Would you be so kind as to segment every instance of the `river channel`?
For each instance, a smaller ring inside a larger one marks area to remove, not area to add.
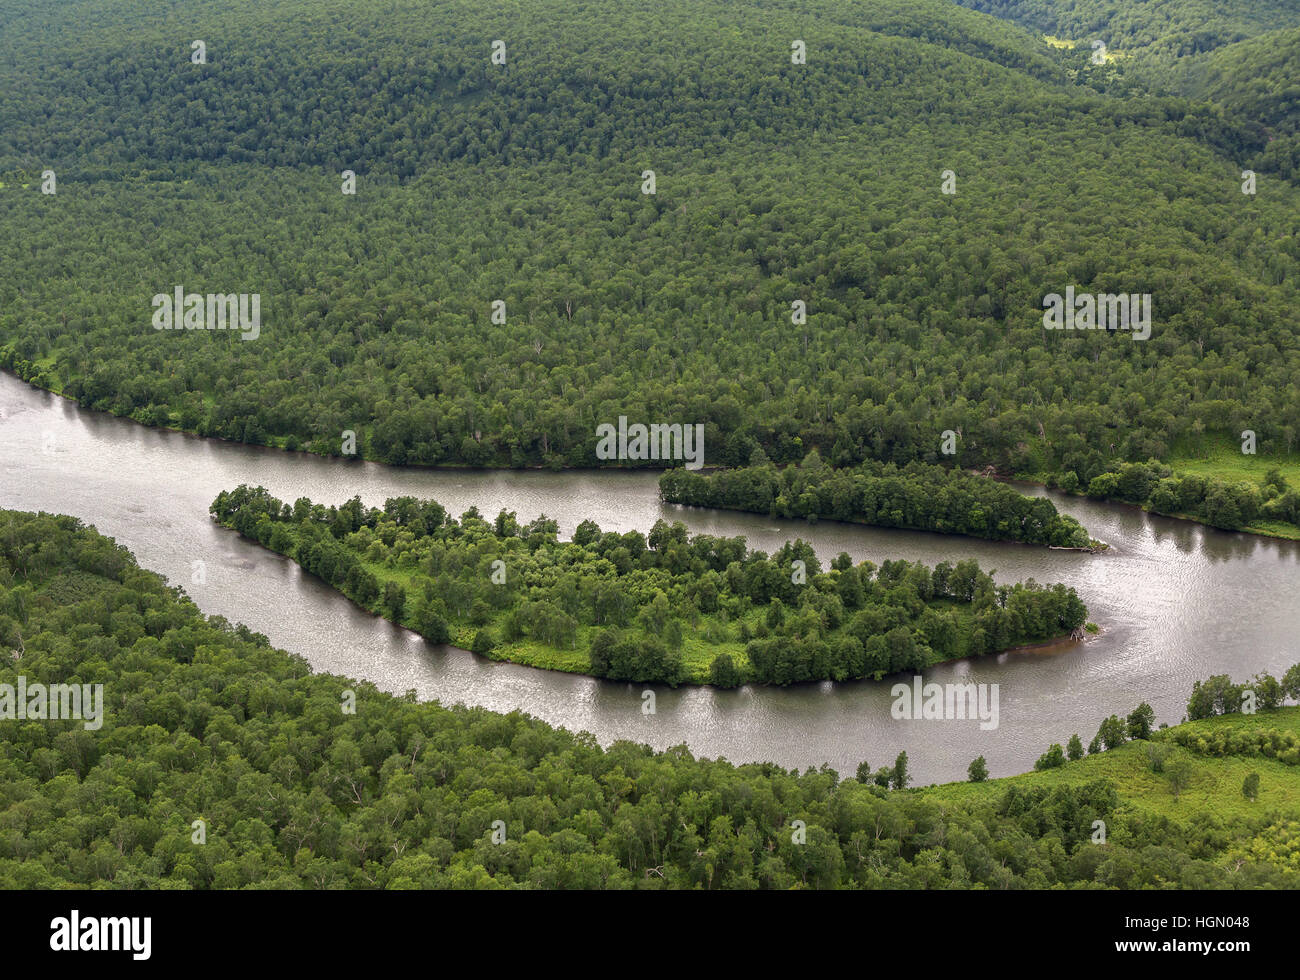
[[[1300,657],[1300,544],[1213,530],[1123,507],[1049,493],[1056,504],[1113,547],[1098,556],[940,535],[769,518],[664,505],[653,472],[416,470],[325,459],[197,438],[80,410],[72,403],[0,374],[0,507],[73,514],[133,551],[140,563],[184,587],[203,610],[247,625],[321,670],[369,680],[384,690],[505,711],[518,709],[552,724],[591,732],[603,744],[623,738],[663,748],[684,742],[695,755],[805,767],[826,763],[849,777],[864,758],[878,768],[906,749],[917,784],[963,779],[970,759],[983,754],[994,777],[1027,770],[1048,745],[1078,732],[1086,744],[1104,717],[1149,701],[1161,722],[1178,723],[1194,680],[1219,672],[1241,680],[1265,669],[1278,674]],[[1066,582],[1076,587],[1103,632],[1093,639],[937,666],[926,680],[998,684],[999,725],[982,731],[977,721],[894,720],[890,687],[899,680],[775,687],[656,689],[656,712],[642,713],[642,687],[493,662],[457,649],[430,645],[420,637],[371,616],[290,563],[214,525],[206,510],[218,491],[244,483],[266,486],[276,497],[338,503],[358,493],[369,506],[401,494],[435,498],[456,515],[475,505],[489,519],[504,507],[525,522],[543,513],[557,520],[565,538],[587,517],[606,529],[648,531],[657,519],[681,520],[695,533],[746,536],[751,547],[771,551],[795,536],[811,542],[824,564],[843,550],[856,560],[902,558],[928,563],[974,557],[1000,581]],[[193,584],[194,562],[204,562],[205,584]]]

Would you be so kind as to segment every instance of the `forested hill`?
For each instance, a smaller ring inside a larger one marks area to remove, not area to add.
[[[760,446],[774,463],[800,462],[814,447],[831,466],[921,461],[1065,475],[1079,487],[1117,466],[1252,429],[1263,453],[1287,453],[1300,441],[1300,338],[1296,334],[1299,189],[1262,171],[1256,196],[1240,193],[1242,160],[1262,153],[1268,134],[1217,105],[1118,89],[1022,27],[939,0],[624,3],[204,2],[181,0],[158,10],[93,0],[52,5],[0,0],[0,266],[0,367],[99,409],[209,435],[337,454],[354,431],[357,454],[395,464],[599,465],[597,426],[618,421],[703,424],[707,462],[743,466]],[[1152,335],[1044,330],[1042,298],[1067,291],[1152,295]],[[154,329],[152,298],[174,291],[258,295],[262,320],[255,340],[233,331]],[[942,433],[955,433],[956,456],[940,454]],[[57,193],[42,194],[43,170],[56,173]],[[343,194],[343,171],[356,172],[356,195]],[[792,63],[794,41],[803,41],[807,64]]]
[[[1111,0],[957,0],[965,6],[1054,37],[1057,45],[1072,43],[1089,57],[1097,41],[1105,45],[1109,71],[1093,74],[1116,88],[1120,79],[1138,81],[1150,91],[1175,93],[1222,107],[1226,115],[1255,128],[1263,144],[1259,153],[1242,161],[1252,167],[1284,175],[1294,181],[1300,171],[1300,0],[1253,0],[1247,3],[1224,3],[1217,0],[1147,0],[1120,4]]]
[[[1071,39],[1098,40],[1122,49],[1145,50],[1177,56],[1197,54],[1272,31],[1300,26],[1300,3],[1295,0],[1248,0],[1239,3],[1228,0],[1045,0],[955,0],[966,7],[1002,17],[1037,31]]]
[[[854,780],[829,771],[695,759],[684,745],[661,752],[626,741],[602,749],[589,735],[568,733],[522,715],[415,702],[348,679],[311,673],[303,661],[270,647],[264,637],[201,612],[121,548],[69,517],[0,511],[0,684],[102,684],[102,711],[93,730],[81,719],[0,720],[0,888],[629,888],[1295,887],[1300,860],[1295,831],[1297,708],[1211,719],[1175,729],[1163,747],[1103,724],[1106,751],[1013,780],[913,790],[905,752],[875,787],[866,759]],[[1098,844],[1094,820],[1106,821],[1108,840]],[[1253,772],[1253,796],[1243,799],[1243,779]]]
[[[1286,175],[1294,182],[1300,174],[1300,28],[1270,33],[1221,48],[1207,54],[1181,60],[1169,77],[1174,87],[1195,98],[1209,100],[1237,118],[1247,119],[1259,127],[1267,142],[1257,161],[1260,167]]]
[[[990,66],[1004,66],[1045,80],[1063,77],[1060,69],[1031,34],[937,0],[893,0],[886,4],[796,1],[753,5],[707,0],[597,4],[459,0],[444,4],[295,0],[271,4],[243,1],[218,5],[181,0],[165,15],[90,2],[35,6],[1,44],[8,101],[0,156],[99,175],[191,161],[251,162],[264,165],[340,168],[407,178],[456,159],[526,165],[575,152],[600,157],[669,146],[714,151],[703,138],[740,135],[803,136],[865,122],[908,122],[907,112],[924,112],[935,85],[900,85],[925,63],[979,94]],[[790,64],[791,41],[804,39],[813,54],[802,73]],[[192,65],[191,38],[204,40],[207,65]],[[504,41],[504,65],[489,63],[494,39]]]

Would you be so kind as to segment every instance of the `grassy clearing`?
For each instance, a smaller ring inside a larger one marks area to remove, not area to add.
[[[1188,444],[1177,446],[1169,461],[1176,472],[1215,478],[1225,482],[1262,485],[1267,474],[1274,469],[1279,470],[1290,486],[1300,488],[1300,454],[1246,454],[1241,452],[1241,442],[1226,436],[1206,436],[1195,446]],[[1281,521],[1259,520],[1243,530],[1256,534],[1300,541],[1300,527]]]
[[[1241,452],[1241,442],[1227,437],[1206,437],[1196,448],[1187,445],[1177,446],[1168,463],[1177,471],[1218,478],[1225,481],[1262,484],[1267,473],[1272,469],[1277,468],[1292,486],[1300,487],[1300,454],[1280,455],[1267,455],[1263,453],[1248,455]]]
[[[925,788],[926,795],[958,804],[997,798],[1011,785],[1051,787],[1065,785],[1080,785],[1100,779],[1111,780],[1128,807],[1182,823],[1202,814],[1211,814],[1220,820],[1271,818],[1300,819],[1300,766],[1288,765],[1263,756],[1206,757],[1170,743],[1164,773],[1153,772],[1147,754],[1149,742],[1132,742],[1052,770],[1031,772],[981,783],[954,783]],[[1300,706],[1252,715],[1232,715],[1180,725],[1210,731],[1220,727],[1281,730],[1300,734]],[[1188,786],[1175,796],[1167,773],[1171,762],[1184,758],[1192,769]],[[1251,802],[1242,795],[1242,784],[1251,771],[1260,774],[1259,798]],[[1086,743],[1092,733],[1079,733]],[[1069,734],[1061,736],[1063,745]]]
[[[1044,35],[1043,39],[1051,47],[1064,50],[1073,49],[1086,42],[1060,38],[1050,35]],[[1106,63],[1114,63],[1118,58],[1127,56],[1127,52],[1120,52],[1118,53],[1107,50],[1104,56]]]

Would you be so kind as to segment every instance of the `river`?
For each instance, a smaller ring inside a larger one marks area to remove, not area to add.
[[[663,748],[684,742],[694,754],[802,768],[827,763],[847,778],[864,758],[878,768],[906,749],[917,784],[964,779],[970,759],[983,754],[994,777],[1027,770],[1048,745],[1078,732],[1087,744],[1103,718],[1149,701],[1163,723],[1181,720],[1193,681],[1218,672],[1241,680],[1266,669],[1277,675],[1300,658],[1300,544],[1222,532],[1117,506],[1047,494],[1112,548],[1099,556],[955,537],[683,508],[658,500],[656,473],[421,470],[339,461],[191,437],[83,410],[0,373],[0,507],[73,514],[133,551],[140,564],[183,586],[202,609],[266,634],[274,645],[302,656],[316,669],[368,680],[387,691],[505,711],[518,709],[553,724],[592,733],[603,744],[623,738]],[[607,530],[647,532],[658,518],[683,521],[695,533],[745,536],[752,547],[770,551],[797,536],[813,544],[824,566],[842,550],[857,560],[900,558],[928,563],[974,557],[1000,581],[1066,582],[1076,587],[1103,632],[1096,638],[933,667],[926,680],[999,684],[999,726],[985,732],[976,721],[894,720],[890,688],[897,680],[719,691],[705,688],[656,688],[655,714],[642,713],[643,687],[489,661],[454,648],[438,647],[368,614],[288,562],[214,525],[206,510],[217,493],[242,483],[265,486],[280,499],[338,503],[358,493],[369,506],[401,494],[436,498],[455,516],[474,505],[489,519],[504,507],[525,522],[543,513],[557,520],[565,538],[588,517]],[[205,584],[192,582],[195,562],[204,562]]]

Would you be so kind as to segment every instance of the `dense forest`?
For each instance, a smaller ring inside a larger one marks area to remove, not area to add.
[[[1296,334],[1299,193],[1282,158],[1265,159],[1291,125],[1285,61],[1271,47],[1245,48],[1264,26],[1288,22],[1268,3],[1231,13],[1188,0],[1195,22],[1241,42],[1207,52],[1225,60],[1184,91],[1154,91],[1118,62],[1091,70],[1084,50],[1057,50],[1023,27],[938,0],[620,3],[617,16],[595,5],[292,0],[275,6],[179,0],[160,13],[83,0],[58,5],[0,1],[0,188],[0,367],[95,409],[229,439],[404,464],[631,466],[597,457],[598,426],[616,420],[703,425],[708,463],[744,467],[758,448],[775,464],[798,463],[814,448],[831,467],[927,462],[1089,486],[1102,474],[1253,430],[1262,455],[1286,457],[1300,448],[1300,338]],[[1151,338],[1044,330],[1042,299],[1072,286],[1085,293],[1150,293],[1155,309]],[[261,296],[260,334],[152,328],[151,296],[182,290]],[[1260,169],[1256,194],[1240,192],[1247,160]],[[42,194],[44,170],[57,174],[57,193]],[[940,452],[944,432],[958,435],[954,456]]]
[[[801,465],[779,468],[761,456],[750,466],[705,474],[669,469],[660,478],[661,497],[667,502],[761,513],[782,517],[826,518],[880,526],[924,530],[1061,547],[1099,548],[1075,518],[1059,514],[1050,500],[1025,496],[1010,487],[959,471],[918,463],[904,465],[869,463],[853,469],[832,469],[812,451]],[[1300,525],[1300,493],[1277,468],[1269,471],[1261,484],[1177,473],[1169,466],[1152,459],[1146,463],[1124,463],[1093,478],[1083,487],[1072,472],[1046,480],[1049,486],[1102,499],[1132,503],[1164,515],[1189,518],[1230,531],[1248,528],[1262,521],[1291,526]]]
[[[1179,475],[1169,467],[1153,460],[1146,463],[1127,463],[1093,478],[1086,488],[1087,494],[1100,499],[1120,500],[1140,505],[1156,513],[1192,518],[1215,527],[1232,530],[1247,528],[1262,520],[1300,526],[1300,490],[1291,486],[1287,478],[1276,469],[1268,471],[1261,485],[1207,478],[1195,474]],[[1062,488],[1071,491],[1081,488],[1068,478]]]
[[[328,508],[302,497],[290,506],[260,488],[241,487],[218,495],[210,511],[220,523],[294,560],[359,604],[438,643],[453,641],[477,653],[529,664],[640,682],[707,683],[728,688],[750,682],[783,684],[874,677],[1080,633],[1088,611],[1073,589],[1027,582],[1000,586],[972,560],[933,567],[902,561],[855,564],[842,553],[824,573],[812,548],[802,541],[788,542],[773,556],[747,549],[744,538],[689,537],[683,524],[658,521],[649,534],[603,532],[590,520],[579,525],[571,542],[559,542],[557,525],[543,516],[524,526],[504,510],[490,523],[473,508],[455,521],[436,501],[390,498],[382,509],[365,507],[359,498]]]
[[[1300,6],[1292,0],[1253,0],[1247,3],[1226,3],[1221,0],[1139,0],[1125,4],[1114,0],[955,0],[963,6],[991,14],[1052,35],[1086,42],[1096,38],[1117,49],[1181,56],[1197,54],[1280,29],[1300,27]]]
[[[868,463],[854,469],[831,469],[813,449],[800,465],[780,469],[760,457],[746,467],[707,475],[679,469],[668,469],[660,478],[661,498],[669,503],[747,511],[783,517],[819,518],[1069,548],[1102,548],[1073,517],[1059,514],[1049,499],[1024,495],[1009,486],[960,471],[916,462],[900,467],[890,464]]]
[[[1200,56],[1181,60],[1167,79],[1177,90],[1224,107],[1227,111],[1256,125],[1267,142],[1252,164],[1263,170],[1276,171],[1294,182],[1300,178],[1300,27],[1242,41]]]
[[[0,511],[0,668],[0,682],[103,684],[103,726],[91,732],[75,719],[0,723],[0,888],[233,888],[803,888],[1294,887],[1300,859],[1293,804],[1284,804],[1283,790],[1294,793],[1296,768],[1260,755],[1258,739],[1216,737],[1215,724],[1256,725],[1253,716],[1194,723],[1221,756],[1173,746],[1163,769],[1190,758],[1181,801],[1151,779],[1154,766],[1133,742],[1040,774],[912,790],[905,752],[895,763],[896,790],[875,785],[866,762],[850,780],[826,768],[806,772],[693,758],[683,745],[663,752],[623,741],[602,749],[589,735],[558,730],[522,715],[415,702],[345,678],[318,674],[241,626],[203,615],[184,594],[138,566],[125,550],[69,517]],[[1300,711],[1261,712],[1258,724],[1294,730]],[[1243,799],[1241,766],[1253,773],[1256,800]]]
[[[1242,165],[1283,176],[1294,183],[1300,175],[1300,7],[1294,0],[1257,0],[1235,4],[1209,0],[1152,0],[1123,4],[1100,0],[956,0],[963,5],[1061,39],[1058,45],[1071,41],[1080,58],[1092,56],[1094,42],[1107,45],[1107,71],[1087,73],[1093,83],[1114,91],[1133,91],[1132,83],[1149,92],[1179,95],[1215,105],[1254,130],[1256,150],[1243,157]]]

